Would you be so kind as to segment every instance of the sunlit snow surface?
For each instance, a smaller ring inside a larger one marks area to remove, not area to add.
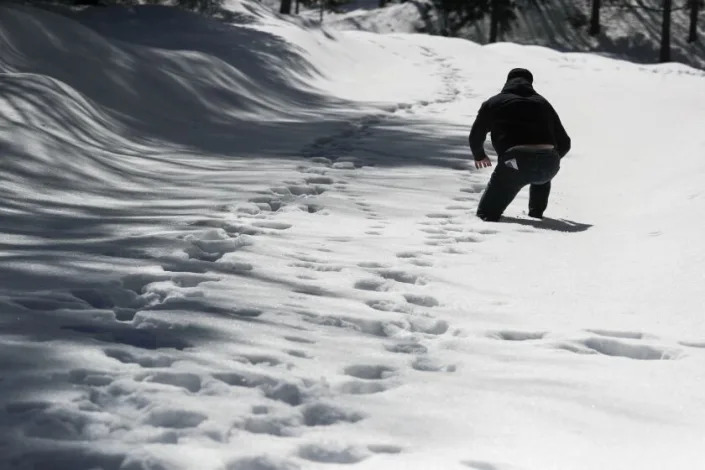
[[[705,74],[681,65],[644,66],[602,58],[506,44],[482,47],[470,42],[426,36],[324,31],[283,21],[256,3],[232,3],[229,24],[161,7],[91,9],[68,15],[9,5],[0,6],[0,322],[0,469],[107,470],[475,469],[492,470],[696,469],[703,465],[705,441],[705,356],[703,215],[705,211]],[[467,133],[480,103],[500,88],[510,67],[530,67],[538,90],[553,101],[575,145],[556,180],[546,220],[526,218],[527,191],[522,192],[499,224],[482,223],[472,215],[490,173],[470,166]]]

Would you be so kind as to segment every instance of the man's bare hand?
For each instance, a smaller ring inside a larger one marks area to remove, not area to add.
[[[485,168],[487,167],[491,167],[492,165],[491,160],[487,157],[483,159],[478,161],[475,161],[475,165],[477,169]]]

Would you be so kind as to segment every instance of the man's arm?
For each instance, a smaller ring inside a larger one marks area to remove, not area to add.
[[[475,161],[480,161],[488,158],[484,149],[484,144],[486,136],[489,131],[489,118],[486,103],[483,103],[479,110],[469,136],[469,144]]]
[[[553,107],[549,105],[553,115],[554,129],[554,136],[556,140],[556,148],[561,158],[565,156],[571,149],[571,140],[564,128],[559,117],[557,113]]]

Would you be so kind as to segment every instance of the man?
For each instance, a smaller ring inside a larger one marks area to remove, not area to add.
[[[529,70],[518,68],[510,71],[502,91],[482,104],[469,136],[469,141],[477,169],[493,165],[484,150],[483,146],[487,133],[491,132],[492,144],[498,155],[498,164],[478,205],[477,216],[486,221],[497,221],[524,185],[530,184],[529,216],[541,219],[548,203],[552,179],[559,172],[560,160],[571,149],[571,142],[556,112],[547,100],[533,90],[533,76]]]

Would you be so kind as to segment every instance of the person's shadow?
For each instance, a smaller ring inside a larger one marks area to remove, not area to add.
[[[586,224],[568,220],[566,219],[554,219],[545,217],[542,219],[530,220],[507,216],[502,216],[499,222],[508,223],[514,223],[533,227],[539,229],[574,233],[586,231],[593,226],[590,224]]]

